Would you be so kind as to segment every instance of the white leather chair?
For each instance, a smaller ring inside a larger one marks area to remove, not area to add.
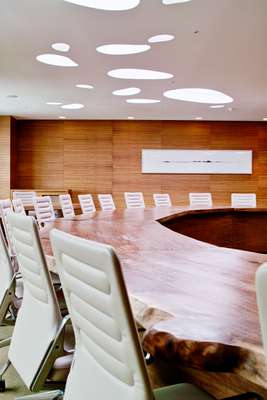
[[[154,202],[156,207],[171,207],[172,205],[171,200],[169,194],[153,194],[153,196]]]
[[[212,201],[212,197],[211,193],[190,193],[189,196],[190,207],[193,208],[208,208],[212,207],[213,203]]]
[[[111,194],[98,194],[98,198],[100,205],[100,206],[103,211],[113,211],[116,209],[113,198]]]
[[[13,261],[14,260],[16,255],[15,250],[13,244],[12,236],[7,218],[8,213],[13,212],[14,212],[10,199],[5,199],[7,200],[0,200],[0,214],[2,219],[2,223],[4,228],[4,231],[8,246],[9,254]]]
[[[234,208],[255,208],[257,205],[256,198],[256,194],[254,193],[232,193],[231,196],[231,207]]]
[[[65,389],[64,400],[102,400],[106,399],[121,400],[214,400],[211,396],[191,384],[181,384],[165,387],[153,391],[150,384],[138,336],[119,261],[112,247],[73,236],[58,230],[52,230],[50,236],[58,270],[74,329],[76,342],[74,362],[67,380]],[[16,399],[55,400],[61,398],[59,393],[54,392],[30,396],[26,396]],[[264,399],[254,395],[251,399]],[[236,399],[242,400],[240,394]],[[250,399],[247,395],[243,399]]]
[[[74,217],[75,215],[75,213],[71,197],[69,194],[65,194],[63,195],[59,195],[59,201],[62,209],[63,217],[66,218]]]
[[[35,198],[37,197],[36,192],[32,191],[17,191],[13,192],[13,199],[21,199],[23,203],[23,205],[33,205],[34,203]]]
[[[130,209],[135,208],[140,209],[145,208],[145,206],[143,194],[142,192],[125,192],[124,194],[126,205],[127,208]]]
[[[23,294],[23,286],[21,276],[19,273],[15,272],[9,256],[7,245],[1,227],[0,228],[0,326],[10,325],[14,325],[19,307],[20,307]],[[9,341],[0,341],[0,347],[6,344],[9,344]]]
[[[66,350],[66,329],[71,327],[67,325],[69,317],[62,318],[59,306],[40,242],[36,220],[32,218],[14,213],[10,213],[7,217],[11,228],[17,255],[24,284],[24,293],[23,298],[14,329],[8,355],[9,361],[5,369],[12,364],[29,390],[38,392],[49,380],[49,387],[54,384],[63,386],[68,374],[73,354]]]
[[[45,223],[51,221],[55,220],[55,214],[52,202],[50,197],[48,196],[45,196],[41,197],[36,197],[34,201],[34,207],[38,223],[40,227],[43,227]]]
[[[90,214],[96,212],[96,208],[91,194],[86,194],[84,195],[78,195],[78,197],[81,208],[83,214]]]
[[[13,207],[15,212],[21,214],[26,215],[26,214],[23,202],[20,198],[16,198],[18,199],[13,199],[12,201]]]

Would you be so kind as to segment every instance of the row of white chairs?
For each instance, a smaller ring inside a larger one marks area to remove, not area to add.
[[[49,196],[39,197],[35,196],[35,192],[14,192],[14,198],[13,203],[14,209],[18,212],[23,212],[23,204],[31,202],[37,206],[36,214],[40,214],[40,218],[44,221],[55,217],[51,201]],[[235,208],[250,207],[256,207],[256,193],[231,193],[231,207]],[[189,193],[189,204],[191,208],[212,207],[213,202],[211,193]],[[124,195],[126,206],[128,208],[145,208],[145,204],[144,197],[142,192],[125,192]],[[91,194],[78,195],[78,197],[81,208],[83,214],[88,214],[96,211],[95,203]],[[71,217],[75,215],[75,213],[70,194],[59,195],[59,200],[64,217]],[[99,194],[98,198],[100,206],[103,211],[112,211],[116,209],[115,203],[111,194]],[[154,203],[156,207],[171,207],[172,205],[171,199],[169,194],[165,193],[166,194],[153,194]]]
[[[1,372],[1,378],[11,363],[29,390],[41,391],[47,382],[51,388],[54,383],[63,385],[66,380],[65,392],[58,390],[20,397],[16,399],[85,400],[92,399],[171,400],[175,399],[215,400],[212,396],[191,384],[179,384],[152,390],[126,288],[120,263],[115,251],[111,246],[79,238],[55,229],[51,231],[50,238],[59,276],[69,313],[67,317],[62,317],[40,241],[39,234],[35,220],[31,217],[9,212],[7,218],[14,240],[24,287],[24,293],[19,313],[10,342],[7,362]],[[257,273],[257,286],[264,343],[267,343],[266,315],[267,305],[266,287],[267,283],[267,265]],[[68,347],[66,337],[69,317],[74,328],[68,334],[76,340],[73,347]],[[0,254],[9,265],[7,252],[3,251],[5,245],[0,236]],[[261,396],[252,393],[243,398],[262,400]],[[235,399],[243,399],[241,394]]]

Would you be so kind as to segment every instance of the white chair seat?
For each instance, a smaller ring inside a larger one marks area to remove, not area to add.
[[[185,384],[181,383],[181,384],[174,385],[161,388],[153,391],[155,399],[156,400],[214,400],[214,397],[212,397],[207,393],[203,391],[195,386],[190,384]]]

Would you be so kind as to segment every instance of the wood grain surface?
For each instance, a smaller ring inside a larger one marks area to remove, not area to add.
[[[230,205],[230,192],[257,192],[258,206],[267,208],[267,125],[263,122],[219,122],[197,121],[34,121],[18,120],[17,124],[16,157],[17,161],[16,176],[13,188],[71,189],[75,198],[78,193],[92,193],[98,207],[97,193],[113,193],[117,207],[124,207],[123,191],[143,191],[147,206],[153,206],[152,193],[170,193],[173,204],[179,206],[188,205],[188,192],[212,192],[215,205]],[[142,174],[141,169],[141,149],[211,149],[253,150],[253,175],[230,175]]]
[[[219,399],[224,394],[240,392],[247,390],[256,390],[267,398],[267,373],[262,344],[255,293],[255,273],[260,264],[267,261],[267,255],[215,246],[177,233],[162,225],[168,220],[175,219],[189,211],[173,207],[164,209],[126,210],[119,210],[112,212],[98,212],[89,216],[78,216],[68,220],[60,219],[48,224],[41,233],[42,243],[49,260],[50,268],[55,271],[49,239],[49,230],[56,228],[89,239],[112,245],[120,258],[128,290],[131,296],[135,318],[146,330],[143,342],[146,349],[155,355],[156,359],[169,365],[177,380],[182,368],[193,381],[208,390]],[[267,209],[245,210],[248,221],[258,213],[267,213]],[[244,210],[224,209],[224,214],[234,214],[244,213]],[[217,378],[217,383],[207,378],[207,374]],[[213,229],[220,230],[223,226],[218,225]],[[158,374],[167,373],[163,368]],[[191,215],[200,211],[190,211]],[[224,381],[221,376],[229,376]],[[228,387],[222,387],[227,382]]]

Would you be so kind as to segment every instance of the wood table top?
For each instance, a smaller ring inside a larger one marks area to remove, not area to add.
[[[54,227],[81,237],[112,245],[115,249],[120,259],[128,290],[131,296],[135,316],[138,322],[146,328],[144,343],[145,348],[155,355],[168,359],[175,359],[185,366],[209,371],[232,372],[245,378],[267,390],[267,374],[260,331],[255,289],[255,273],[260,264],[267,261],[267,255],[259,253],[220,247],[175,232],[164,225],[184,215],[198,214],[202,211],[173,207],[138,210],[117,210],[113,212],[97,212],[89,216],[82,215],[69,219],[59,219],[48,224],[41,232],[42,244],[47,255],[52,256],[48,232]],[[267,209],[241,209],[248,219],[260,212],[267,214]],[[240,211],[221,207],[220,211],[226,215]],[[210,209],[204,213],[216,213],[219,209]],[[220,230],[220,224],[213,229]]]

